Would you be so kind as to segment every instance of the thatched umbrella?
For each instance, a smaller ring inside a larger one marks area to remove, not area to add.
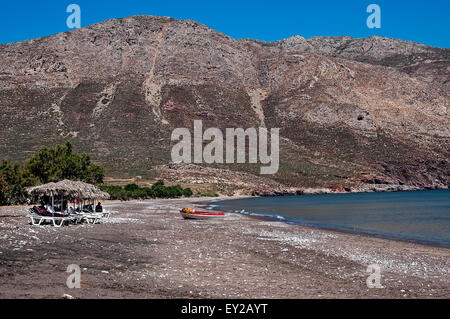
[[[97,194],[95,195],[97,196],[96,199],[106,200],[110,198],[110,197],[109,193],[102,191],[101,191]]]
[[[48,196],[52,198],[52,208],[54,208],[54,196],[67,197],[74,199],[75,198],[86,200],[105,199],[109,199],[109,194],[102,191],[94,185],[79,181],[64,180],[56,183],[48,183],[40,186],[32,187],[28,189],[29,194],[36,196]]]
[[[45,184],[29,188],[28,191],[31,195],[38,196],[50,196],[61,195],[68,196],[77,190],[70,185],[64,185],[63,186],[61,182],[57,183],[52,183]]]
[[[109,199],[109,194],[102,191],[94,185],[79,181],[64,180],[53,184],[53,182],[46,184],[29,188],[28,191],[31,195],[36,196],[56,196],[77,197],[81,199]]]
[[[78,187],[79,191],[79,195],[80,194],[79,198],[86,199],[109,199],[110,197],[108,193],[102,191],[98,188],[91,184],[86,183],[84,182],[79,181],[75,182],[72,182]]]

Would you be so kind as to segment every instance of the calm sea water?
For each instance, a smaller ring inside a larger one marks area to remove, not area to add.
[[[381,237],[450,247],[450,190],[441,190],[437,191],[427,191],[380,193],[337,194],[296,196],[288,197],[271,197],[253,198],[219,201],[215,202],[210,205],[215,209],[252,215],[264,216],[289,223],[336,230],[357,232]]]

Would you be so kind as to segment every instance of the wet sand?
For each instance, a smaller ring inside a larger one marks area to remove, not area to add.
[[[109,202],[104,207],[115,212],[110,218],[97,225],[73,225],[61,228],[29,225],[25,207],[0,207],[0,298],[60,298],[64,293],[78,298],[450,298],[450,249],[310,228],[253,218],[237,214],[228,214],[224,219],[203,221],[183,220],[178,212],[181,207],[193,207],[197,199]],[[69,274],[65,271],[70,263],[81,266],[81,289],[70,289],[65,285]],[[381,288],[368,288],[366,282],[369,275],[367,266],[377,263],[381,268]]]

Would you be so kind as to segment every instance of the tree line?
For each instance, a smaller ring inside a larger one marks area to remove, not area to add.
[[[179,186],[165,186],[163,181],[158,181],[151,187],[146,187],[142,188],[135,184],[130,184],[125,187],[104,185],[103,184],[105,173],[104,167],[92,163],[89,153],[79,153],[74,152],[72,143],[68,142],[66,144],[53,147],[45,147],[36,152],[28,159],[24,163],[14,162],[4,159],[0,162],[0,205],[15,205],[27,203],[29,196],[26,189],[30,187],[51,182],[55,182],[66,179],[77,181],[81,181],[97,185],[104,191],[108,192],[112,199],[129,200],[127,199],[164,198],[189,197],[193,195],[191,188],[183,188]]]
[[[165,186],[163,180],[158,181],[150,187],[141,187],[134,183],[133,184],[129,184],[124,187],[113,185],[101,185],[100,188],[102,190],[109,193],[112,199],[122,200],[137,199],[165,198],[191,197],[194,194],[190,188],[183,188],[179,185],[173,186]]]
[[[13,205],[26,203],[29,197],[26,188],[33,186],[43,184],[50,182],[55,182],[66,179],[81,181],[94,184],[98,184],[102,183],[105,175],[104,170],[101,166],[96,165],[91,162],[90,154],[84,153],[79,154],[74,151],[71,143],[67,142],[66,144],[53,147],[45,147],[36,152],[28,159],[24,163],[14,162],[4,159],[0,164],[0,205]]]

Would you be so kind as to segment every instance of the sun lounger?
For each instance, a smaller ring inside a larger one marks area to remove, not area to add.
[[[81,212],[77,212],[73,207],[69,207],[68,214],[52,211],[51,207],[46,207],[45,210],[34,207],[29,209],[30,213],[26,216],[31,220],[32,225],[40,226],[49,223],[56,227],[60,227],[67,223],[72,223],[76,224],[81,223],[84,221],[89,224],[98,224],[104,218],[108,218],[111,213],[107,211],[104,211],[100,213],[96,213],[89,210],[85,210]]]
[[[112,213],[106,210],[102,210],[104,211],[102,212],[101,213],[104,218],[109,218],[111,214]]]
[[[74,223],[76,224],[81,223],[84,219],[84,217],[82,213],[78,212],[72,207],[70,207],[69,210],[69,217],[71,217],[72,218]]]
[[[83,221],[84,220],[89,224],[98,224],[101,220],[103,218],[103,214],[101,213],[88,213],[85,212],[81,213],[83,217]]]
[[[34,207],[30,209],[30,214],[26,216],[29,217],[33,226],[34,225],[40,226],[46,223],[49,223],[56,227],[61,227],[64,223],[73,221],[73,218],[69,216],[64,216],[60,214],[56,213],[53,213],[58,215],[53,217],[50,213],[46,212],[43,213]]]
[[[39,226],[43,225],[45,223],[49,223],[56,227],[62,227],[64,223],[72,221],[73,220],[69,217],[58,217],[44,216],[33,213],[33,214],[26,215],[31,219],[31,221],[32,225]]]

